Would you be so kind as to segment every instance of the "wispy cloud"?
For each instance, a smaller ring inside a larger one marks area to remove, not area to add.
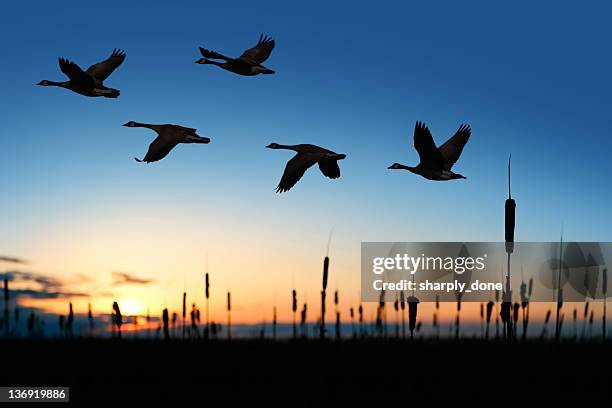
[[[112,272],[113,280],[113,285],[118,286],[116,285],[131,284],[148,284],[154,281],[153,279],[143,278],[137,277],[133,275],[123,272],[115,271]]]
[[[29,263],[25,260],[20,258],[15,257],[7,256],[0,255],[0,262],[5,262],[19,264],[25,264]]]
[[[6,279],[14,284],[18,287],[10,290],[12,297],[18,298],[23,297],[35,299],[52,299],[88,296],[88,294],[82,292],[67,290],[65,287],[64,282],[58,279],[34,272],[15,271],[11,271],[0,274],[0,279]]]

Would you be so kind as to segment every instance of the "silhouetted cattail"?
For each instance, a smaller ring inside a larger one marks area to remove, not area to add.
[[[119,306],[117,302],[115,301],[112,306],[114,313],[114,321],[118,331],[118,337],[121,338],[121,337],[122,315]]]
[[[34,312],[31,312],[28,319],[27,324],[27,326],[28,332],[30,336],[34,336],[35,332],[35,317]]]
[[[229,291],[227,293],[227,306],[228,326],[228,340],[232,339],[231,338],[231,295]]]
[[[396,337],[399,338],[400,329],[399,316],[399,299],[395,298],[397,299],[394,302],[394,308],[396,317],[395,318],[396,333]]]
[[[205,287],[206,309],[206,326],[204,334],[204,338],[208,338],[210,331],[210,324],[209,326],[210,318],[210,306],[209,302],[210,294],[210,285],[209,274],[210,273],[206,272],[205,277]]]
[[[277,309],[275,305],[273,308],[273,319],[272,323],[273,327],[273,339],[276,340],[276,336],[277,318]]]
[[[352,307],[350,307],[349,312],[351,321],[352,335],[354,338],[356,335],[355,325],[354,318],[354,308]]]
[[[294,288],[292,291],[292,304],[293,324],[293,338],[295,339],[297,336],[296,318],[297,306],[297,296],[296,291]]]
[[[3,305],[3,315],[2,322],[5,326],[6,335],[8,336],[9,332],[9,297],[10,299],[9,292],[9,288],[8,277],[5,276],[3,280],[4,286],[3,296],[4,300]]]
[[[67,322],[67,331],[70,336],[72,336],[72,330],[74,318],[73,307],[72,302],[70,302],[69,305],[69,312]]]
[[[606,339],[606,324],[607,318],[606,314],[607,302],[607,287],[608,283],[607,278],[607,269],[604,269],[602,273],[602,285],[603,301],[603,305],[602,328],[602,337],[605,342]]]
[[[489,337],[489,332],[490,322],[493,310],[494,305],[494,301],[489,301],[486,306],[486,325],[485,338],[488,339]]]
[[[339,306],[339,294],[338,290],[335,290],[334,295],[334,301],[336,318],[335,331],[336,339],[340,339],[341,335],[340,320],[340,312],[338,308]]]
[[[90,332],[90,336],[92,334],[94,327],[94,320],[92,310],[91,303],[88,303],[88,319]]]
[[[306,333],[306,329],[307,309],[307,303],[304,303],[301,312],[301,319],[302,335],[304,336]]]
[[[323,275],[322,283],[321,300],[321,313],[320,334],[320,339],[323,339],[325,336],[325,305],[326,291],[328,280],[329,261],[330,262],[328,255],[324,258]]]
[[[515,302],[513,306],[513,323],[514,327],[513,331],[514,335],[516,335],[518,322],[520,311],[520,304],[517,302]]]
[[[186,314],[186,292],[183,293],[182,306],[182,337],[184,341],[185,336],[185,332],[186,326],[185,328]]]
[[[168,309],[164,307],[162,315],[164,337],[167,342],[170,338],[169,333],[169,316]]]
[[[484,304],[482,303],[480,303],[480,316],[481,332],[481,336],[484,337]]]
[[[417,311],[419,301],[416,297],[412,296],[411,296],[407,299],[409,311],[408,313],[409,315],[409,328],[410,332],[411,340],[413,340],[413,334],[415,327],[416,329]]]
[[[541,335],[540,337],[543,338],[547,335],[548,331],[547,332],[547,328],[551,315],[551,310],[549,309],[546,314],[545,317],[544,323]]]
[[[402,327],[402,338],[406,339],[405,338],[405,300],[404,293],[402,290],[400,293],[400,301],[401,315],[402,323],[401,321]]]
[[[589,307],[589,303],[590,302],[586,301],[584,306],[583,315],[583,325],[581,337],[584,338],[586,333],[586,327],[588,319]]]

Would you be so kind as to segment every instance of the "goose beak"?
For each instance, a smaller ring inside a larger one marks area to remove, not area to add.
[[[126,123],[121,126],[129,127],[127,126],[129,126],[129,122]]]
[[[346,158],[346,154],[338,154],[337,157],[338,160],[341,160]]]

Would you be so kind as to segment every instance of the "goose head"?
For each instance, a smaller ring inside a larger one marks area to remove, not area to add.
[[[196,59],[195,63],[200,64],[207,64],[211,63],[205,58],[201,58],[197,60]]]
[[[126,123],[121,126],[130,127],[136,127],[137,125],[137,123],[133,121],[130,121]]]
[[[35,85],[44,86],[49,86],[51,85],[51,81],[45,80],[43,80],[38,83]]]
[[[392,165],[387,168],[390,169],[402,169],[403,167],[404,166],[398,163],[393,163]]]
[[[335,159],[337,160],[341,160],[346,158],[346,154],[336,154]]]
[[[274,142],[266,146],[266,148],[275,149],[279,149],[280,147],[281,146],[277,143]]]

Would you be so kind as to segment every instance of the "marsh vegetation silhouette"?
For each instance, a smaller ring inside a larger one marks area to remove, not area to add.
[[[245,76],[253,76],[261,74],[274,74],[274,71],[261,64],[267,60],[275,46],[275,41],[267,36],[261,34],[258,43],[253,47],[246,50],[237,58],[233,58],[227,57],[217,52],[200,47],[200,52],[203,57],[196,61],[197,64],[205,64],[214,65],[233,73]],[[213,60],[221,60],[224,62],[215,61]]]
[[[158,161],[167,156],[174,147],[181,143],[189,144],[193,143],[206,144],[210,143],[210,138],[200,136],[196,134],[197,129],[170,124],[160,124],[162,125],[140,123],[134,121],[130,121],[121,126],[130,127],[139,127],[151,129],[158,134],[157,138],[151,143],[145,157],[142,159],[134,158],[139,162],[149,163]]]
[[[311,144],[283,145],[276,143],[271,143],[265,147],[272,149],[283,149],[295,151],[297,153],[293,158],[288,161],[281,179],[275,191],[281,193],[288,191],[299,181],[308,169],[315,164],[318,164],[320,170],[324,176],[332,179],[336,179],[340,177],[340,169],[338,165],[338,161],[346,158],[346,154],[339,154],[327,149]]]
[[[437,148],[429,129],[424,123],[417,121],[414,132],[414,146],[419,156],[420,160],[419,164],[415,167],[408,166],[397,163],[392,164],[388,169],[398,169],[407,170],[419,175],[427,179],[437,181],[444,181],[456,179],[466,179],[463,175],[451,171],[452,167],[458,160],[471,134],[471,128],[467,125],[461,125],[455,134],[443,144]]]
[[[125,51],[114,49],[110,56],[105,60],[90,66],[85,72],[75,63],[64,58],[58,59],[60,69],[70,80],[61,82],[47,80],[42,80],[36,85],[45,86],[53,86],[65,88],[82,95],[90,97],[97,97],[116,98],[120,95],[120,91],[116,89],[106,87],[103,83],[113,72],[116,68],[122,64],[126,57]]]

